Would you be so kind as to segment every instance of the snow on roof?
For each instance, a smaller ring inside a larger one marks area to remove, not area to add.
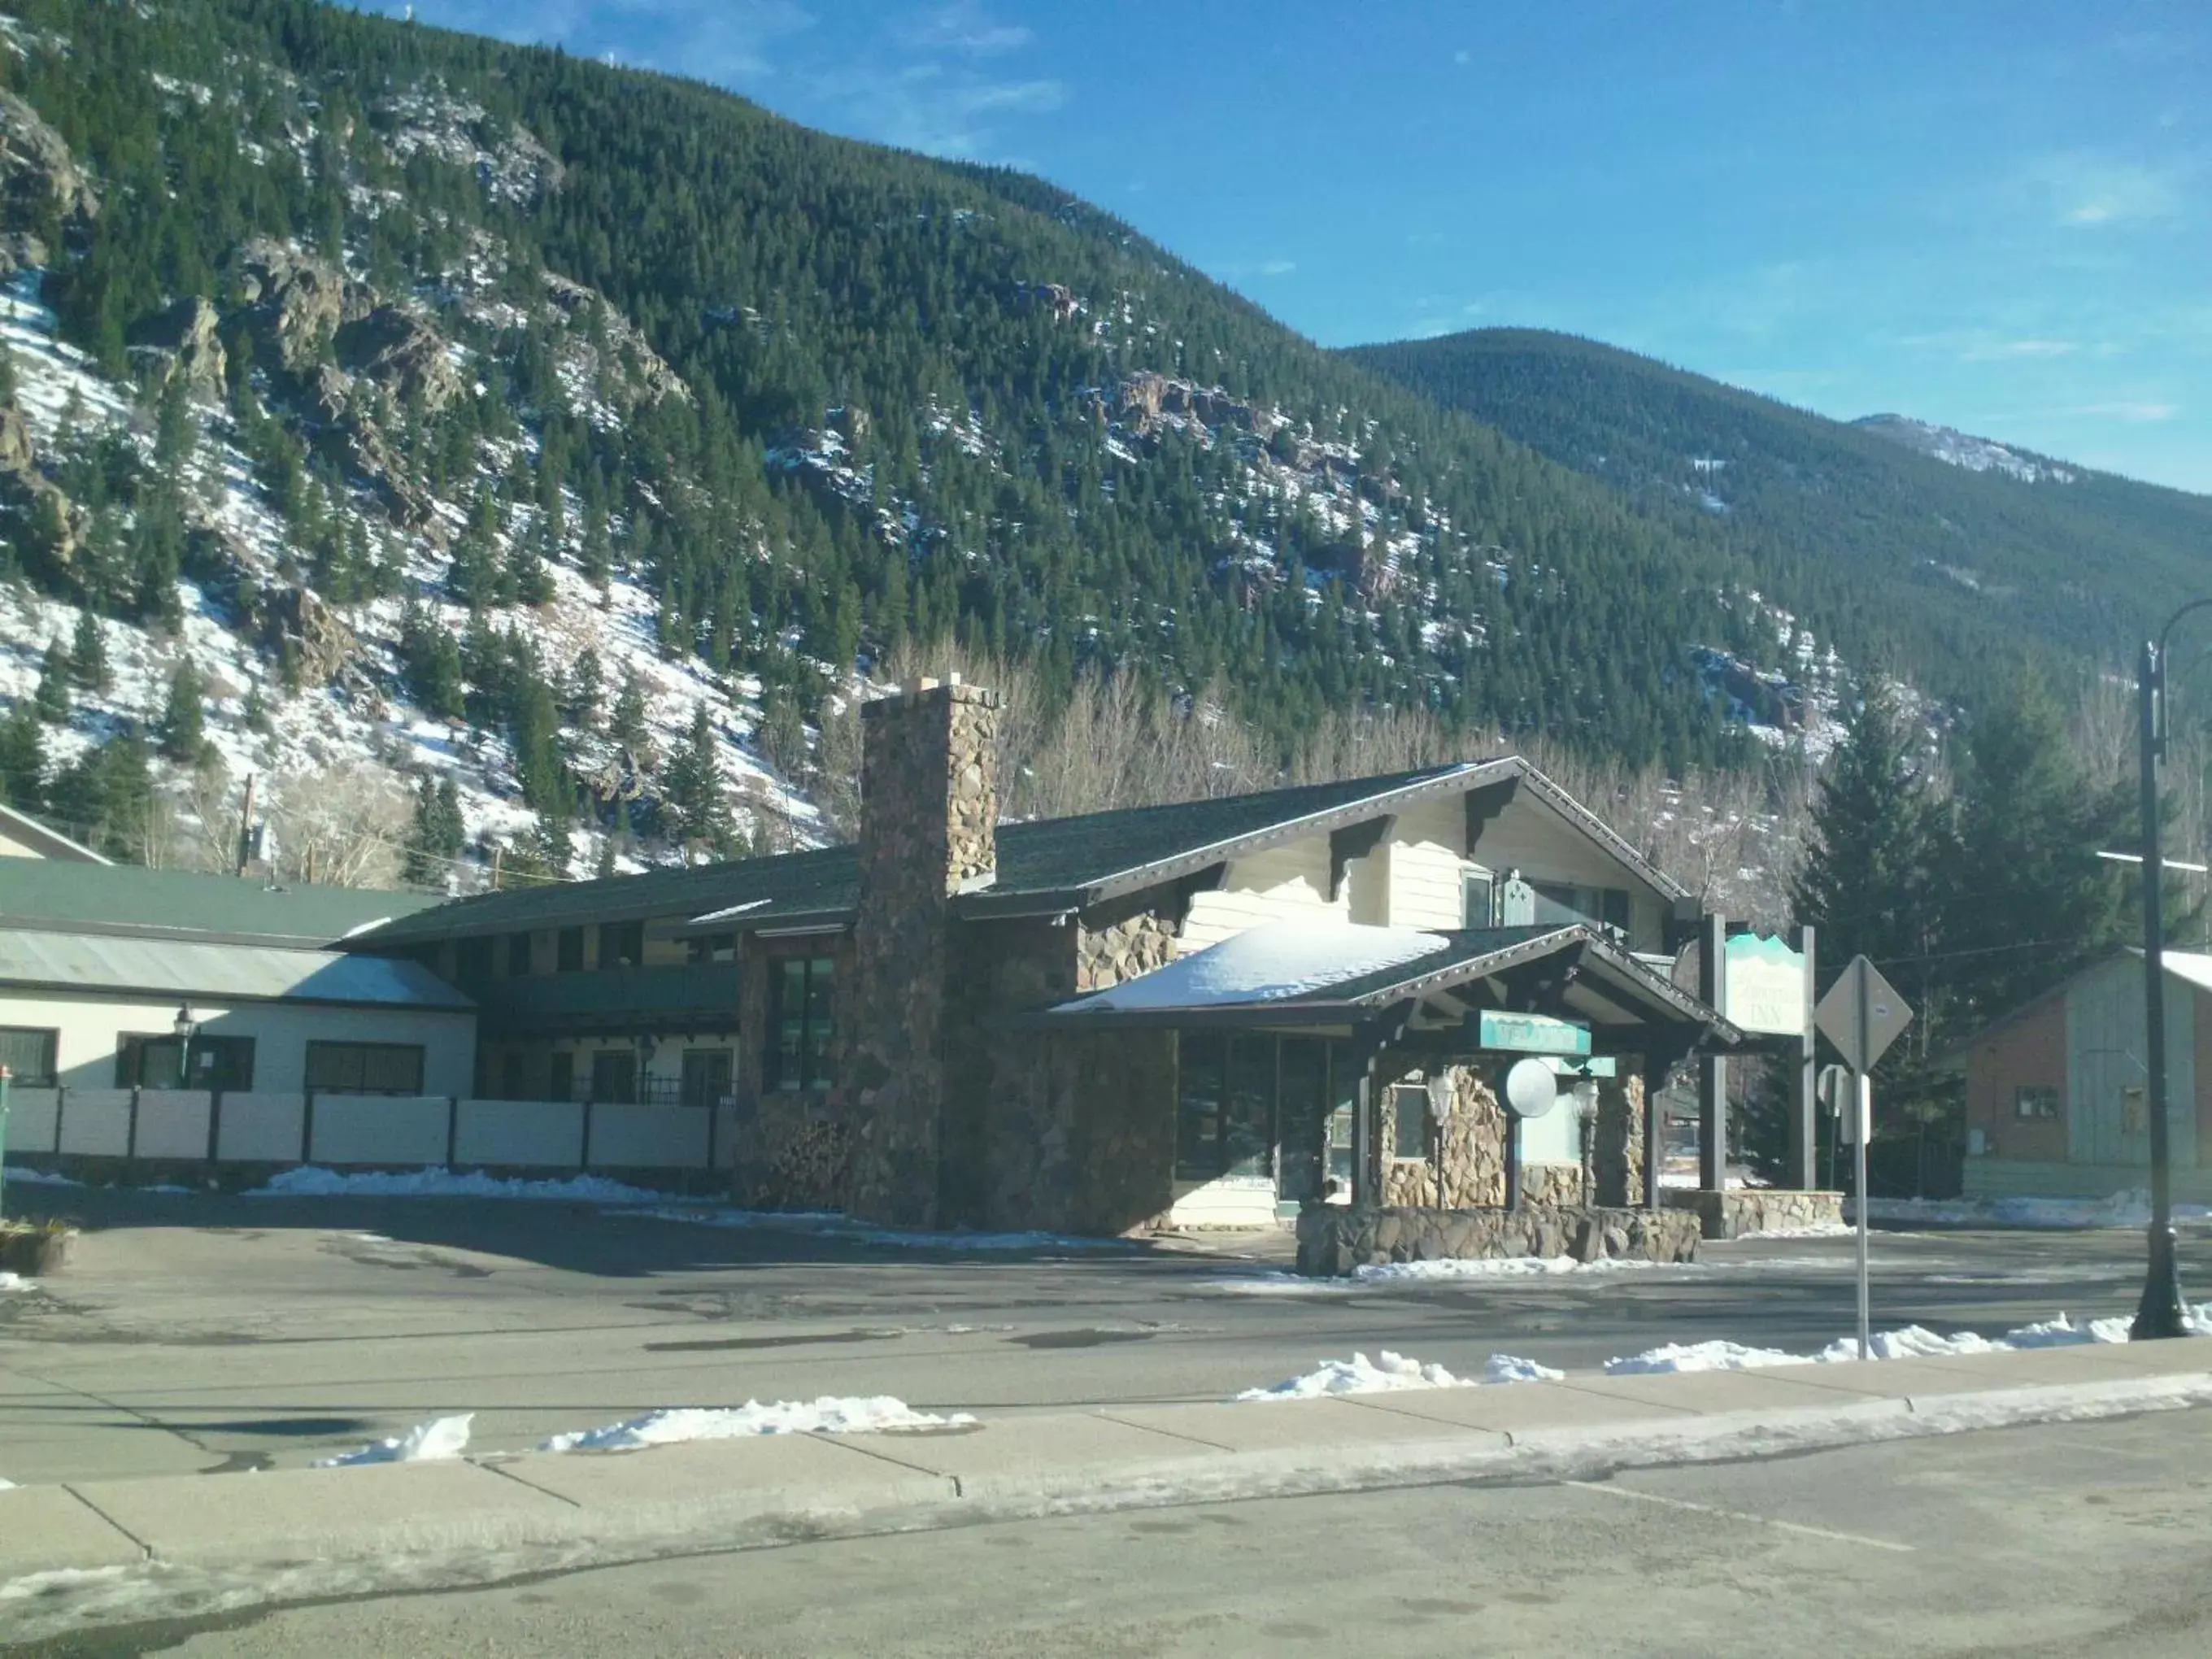
[[[1260,926],[1152,973],[1097,994],[1061,1006],[1066,1010],[1132,1010],[1265,1003],[1310,994],[1336,984],[1448,949],[1452,942],[1443,935],[1411,928],[1355,924],[1332,919],[1279,921]]]
[[[2212,990],[2212,955],[2199,953],[2168,951],[2161,953],[2165,972],[2203,989]]]

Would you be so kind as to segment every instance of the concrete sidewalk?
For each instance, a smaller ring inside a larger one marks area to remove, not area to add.
[[[77,1483],[0,1490],[0,1642],[209,1608],[492,1583],[527,1572],[1038,1515],[1479,1480],[1583,1478],[1624,1468],[1729,1458],[1966,1430],[2212,1404],[2212,1343],[2185,1340],[1686,1375],[1571,1377],[1563,1382],[1405,1391],[1297,1401],[1193,1404],[1013,1417],[943,1431],[776,1435],[614,1454],[493,1454],[437,1462]]]

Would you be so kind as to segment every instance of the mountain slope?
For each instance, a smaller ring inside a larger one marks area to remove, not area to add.
[[[1819,616],[1850,651],[1881,647],[1930,690],[1968,698],[1992,659],[2034,640],[2070,653],[2117,659],[2179,594],[2212,586],[2212,500],[2021,454],[1894,416],[1844,425],[1611,347],[1563,335],[1524,330],[1481,330],[1435,339],[1352,349],[1348,358],[1496,427],[1609,487],[1623,502],[1686,536],[1724,538],[1771,586]]]
[[[269,696],[358,702],[371,739],[394,744],[426,719],[453,720],[510,757],[498,787],[569,868],[608,837],[659,856],[700,830],[664,730],[658,767],[608,740],[614,667],[592,695],[545,607],[642,595],[659,661],[710,690],[727,785],[775,777],[762,806],[835,782],[817,730],[862,666],[908,639],[945,635],[1036,659],[1052,682],[1121,665],[1194,693],[1212,685],[1286,745],[1328,709],[1421,705],[1463,726],[1550,733],[1590,754],[1680,765],[1729,751],[1728,704],[1708,695],[1699,649],[1771,655],[1775,630],[1731,547],[1656,523],[1533,451],[1313,347],[1105,215],[1036,180],[824,137],[705,87],[288,0],[189,0],[128,7],[19,0],[0,59],[15,130],[1,231],[31,294],[119,404],[98,420],[34,424],[0,497],[14,566],[43,602],[84,607],[166,644],[187,611],[218,620],[274,671]],[[362,648],[300,653],[268,624],[300,586],[325,603]],[[218,452],[238,458],[231,507],[196,486]],[[267,535],[242,534],[240,502],[266,516]],[[15,683],[32,675],[39,642],[22,642]]]

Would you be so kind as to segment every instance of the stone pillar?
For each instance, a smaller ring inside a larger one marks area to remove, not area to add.
[[[1595,1144],[1591,1160],[1595,1178],[1595,1202],[1601,1206],[1635,1207],[1649,1201],[1644,1190],[1644,1145],[1645,1131],[1644,1085],[1640,1060],[1625,1057],[1619,1068],[1624,1075],[1600,1079],[1598,1109],[1593,1128]]]
[[[862,822],[858,845],[859,890],[852,995],[842,998],[836,1097],[853,1138],[849,1212],[886,1224],[930,1228],[941,1221],[952,951],[951,896],[995,870],[997,696],[981,689],[925,681],[863,707]]]

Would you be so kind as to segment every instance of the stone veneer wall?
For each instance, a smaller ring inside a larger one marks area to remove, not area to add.
[[[997,696],[979,688],[923,684],[863,706],[862,809],[853,988],[837,1036],[836,1112],[851,1128],[851,1171],[846,1208],[857,1217],[893,1224],[927,1227],[940,1222],[947,1092],[946,1048],[956,952],[949,899],[965,882],[995,870]]]
[[[1662,1190],[1662,1203],[1669,1208],[1697,1215],[1707,1239],[1729,1239],[1773,1231],[1791,1231],[1822,1225],[1840,1226],[1843,1223],[1841,1192],[1768,1188],[1731,1188],[1723,1193],[1706,1189],[1674,1188]]]
[[[1452,1067],[1453,1107],[1442,1125],[1438,1155],[1430,1161],[1389,1160],[1383,1166],[1383,1200],[1386,1206],[1455,1209],[1503,1204],[1504,1194],[1505,1120],[1503,1108],[1485,1075],[1474,1067]],[[1379,1081],[1378,1091],[1395,1079]]]
[[[1671,1262],[1694,1261],[1702,1230],[1696,1216],[1685,1211],[1612,1208],[1441,1209],[1399,1206],[1369,1209],[1309,1205],[1297,1220],[1297,1272],[1316,1277],[1348,1275],[1362,1267],[1415,1261],[1572,1256],[1578,1260],[1624,1259]]]
[[[1595,1125],[1591,1158],[1595,1181],[1595,1202],[1610,1206],[1638,1206],[1649,1201],[1644,1188],[1644,1153],[1646,1088],[1639,1061],[1626,1055],[1619,1060],[1620,1079],[1599,1079],[1599,1103]]]

